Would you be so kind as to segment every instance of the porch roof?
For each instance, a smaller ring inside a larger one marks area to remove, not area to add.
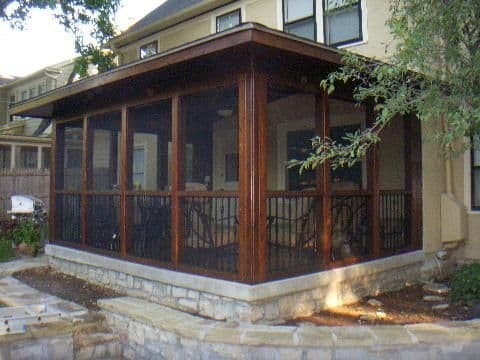
[[[64,86],[33,99],[15,104],[11,109],[11,115],[17,115],[47,118],[62,117],[71,112],[70,108],[75,107],[79,104],[86,104],[102,97],[108,102],[112,102],[117,95],[123,91],[125,97],[125,89],[145,88],[152,73],[171,68],[178,65],[218,56],[222,53],[229,52],[251,45],[261,46],[283,54],[287,53],[303,59],[325,64],[337,65],[341,63],[341,54],[337,49],[280,32],[255,23],[246,23],[227,31],[209,36],[160,53],[152,57],[119,67],[104,73]]]

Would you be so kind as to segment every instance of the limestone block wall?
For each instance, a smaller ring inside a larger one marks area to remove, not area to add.
[[[399,289],[407,282],[415,283],[424,278],[430,278],[438,269],[434,261],[427,261],[423,253],[419,251],[338,269],[256,285],[249,285],[171,271],[142,265],[49,244],[46,251],[52,266],[63,272],[116,290],[131,296],[144,299],[176,309],[216,320],[233,320],[252,323],[270,323],[308,315],[325,308],[357,301],[359,298],[381,292]]]
[[[204,319],[158,305],[127,297],[107,300],[102,300],[100,304],[110,326],[121,341],[121,355],[127,359],[295,359],[302,360],[315,359],[476,359],[480,350],[480,320],[442,324],[420,324],[401,326],[358,326],[354,327],[274,326],[243,324],[236,322],[220,322]]]

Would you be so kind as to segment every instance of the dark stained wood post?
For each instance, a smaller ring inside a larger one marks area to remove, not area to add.
[[[323,260],[323,266],[328,267],[331,261],[331,253],[332,247],[331,230],[332,226],[331,221],[331,205],[330,182],[330,164],[327,160],[317,171],[317,182],[316,186],[321,195],[321,208],[319,212],[319,220],[318,224],[321,225],[321,235],[322,246],[321,248]],[[317,133],[321,138],[330,137],[329,105],[329,99],[328,94],[325,90],[321,94],[316,96],[316,125]]]
[[[88,210],[88,197],[87,193],[92,184],[93,150],[93,131],[89,125],[90,121],[88,116],[83,116],[83,123],[82,146],[82,178],[81,201],[81,229],[82,233],[81,240],[81,245],[85,247],[88,243],[88,218],[87,214]]]
[[[129,177],[131,173],[132,159],[129,155],[132,154],[133,138],[130,128],[130,122],[128,118],[128,112],[126,106],[123,106],[121,113],[121,143],[120,152],[121,166],[119,190],[120,190],[120,247],[121,255],[125,257],[129,249],[130,236],[129,232],[130,226],[128,206],[127,192],[129,189]]]
[[[378,145],[372,145],[367,152],[367,190],[370,197],[368,211],[371,247],[371,255],[375,258],[380,257],[381,253],[380,221],[380,200],[379,177],[379,160]],[[366,125],[371,127],[375,120],[374,108],[372,103],[366,103]]]
[[[407,191],[406,207],[407,217],[407,229],[411,244],[412,249],[420,249],[422,246],[422,155],[421,132],[421,124],[419,119],[414,115],[404,116],[405,170],[405,187]]]
[[[172,251],[171,256],[172,262],[176,267],[181,259],[181,250],[183,238],[183,226],[184,216],[182,200],[179,193],[184,190],[184,162],[185,134],[184,123],[181,111],[181,105],[180,96],[177,94],[172,97],[172,185],[171,193],[172,209]]]
[[[266,198],[266,156],[267,110],[267,80],[265,76],[254,71],[252,66],[250,70],[239,75],[239,200],[239,280],[248,283],[256,283],[265,281],[267,264],[267,221]]]
[[[50,200],[49,217],[50,239],[55,241],[57,240],[56,227],[56,201],[57,179],[58,174],[57,171],[57,159],[63,158],[63,155],[57,154],[57,149],[61,149],[64,154],[64,131],[59,137],[59,130],[56,121],[52,118],[52,135],[50,157]],[[61,144],[58,144],[58,141],[61,141]],[[61,170],[63,173],[63,165]]]

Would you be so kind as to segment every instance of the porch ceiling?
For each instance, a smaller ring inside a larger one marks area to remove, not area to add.
[[[186,86],[195,74],[211,71],[218,71],[219,67],[228,72],[241,69],[243,65],[248,63],[248,55],[253,48],[264,61],[275,63],[288,62],[293,65],[316,66],[323,65],[330,69],[340,64],[341,56],[337,50],[323,45],[291,36],[254,23],[247,23],[228,31],[213,35],[164,52],[157,55],[65,86],[28,101],[20,103],[11,108],[11,114],[16,115],[49,118],[63,118],[77,114],[81,111],[88,111],[97,106],[113,105],[140,96],[148,96],[151,92],[175,83],[179,86]]]

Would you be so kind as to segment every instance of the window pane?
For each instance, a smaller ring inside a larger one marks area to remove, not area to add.
[[[307,17],[313,16],[314,10],[313,0],[284,0],[285,22],[290,22]]]
[[[344,138],[346,134],[355,132],[363,128],[366,115],[364,106],[358,107],[355,103],[342,100],[332,99],[329,101],[330,121],[330,138],[339,143],[343,143],[347,142]],[[331,188],[333,192],[347,190],[366,190],[367,186],[366,169],[366,160],[362,159],[351,167],[345,167],[336,169],[331,171]]]
[[[129,189],[137,190],[158,191],[169,191],[171,180],[171,100],[166,100],[161,102],[137,107],[129,110],[129,116],[130,126],[133,136],[132,173],[129,175],[128,184]]]
[[[42,148],[42,168],[45,169],[49,169],[50,167],[50,148]]]
[[[158,46],[157,41],[155,41],[144,45],[140,47],[140,59],[142,59],[155,55],[157,52],[157,48]]]
[[[473,200],[474,202],[473,207],[479,208],[480,206],[480,168],[474,168],[472,172],[473,172],[473,183],[474,193]]]
[[[57,139],[56,143],[57,147],[56,160],[56,190],[81,191],[82,167],[83,135],[83,122],[80,120],[57,125]]]
[[[223,31],[234,27],[240,24],[240,20],[241,14],[240,10],[236,10],[236,11],[217,17],[217,32]]]
[[[8,145],[0,145],[0,169],[9,169],[10,167],[11,151],[11,147]]]
[[[97,191],[107,191],[118,190],[119,186],[121,158],[120,160],[121,113],[117,112],[113,112],[92,117],[89,122],[93,135],[91,141],[92,151],[87,163],[90,167],[92,176],[90,180],[89,189]]]
[[[184,170],[186,185],[186,190],[198,191],[207,190],[220,191],[224,190],[229,191],[238,190],[238,181],[230,181],[226,178],[234,175],[239,171],[232,168],[239,166],[235,156],[226,156],[230,154],[238,154],[238,94],[236,88],[218,89],[185,97],[183,101],[184,116],[186,133]]]
[[[290,24],[284,26],[284,31],[291,34],[304,38],[312,40],[315,40],[316,36],[315,35],[315,22],[314,18],[312,18]]]
[[[16,157],[17,168],[28,169],[33,169],[37,168],[37,159],[38,149],[35,147],[25,147],[23,146],[18,148],[17,159]]]
[[[359,5],[355,5],[329,12],[325,17],[326,27],[326,44],[333,44],[345,42],[351,40],[356,40],[361,38]]]
[[[327,9],[329,10],[333,10],[338,9],[344,7],[348,7],[356,5],[360,2],[359,1],[345,0],[326,0],[327,5],[326,6]]]
[[[288,161],[293,159],[300,160],[306,158],[311,148],[311,140],[314,136],[315,122],[315,96],[294,90],[282,89],[269,89],[268,101],[267,167],[267,176],[268,190],[286,190],[295,191],[316,189],[316,172],[312,170],[300,173],[298,168],[287,168]]]

